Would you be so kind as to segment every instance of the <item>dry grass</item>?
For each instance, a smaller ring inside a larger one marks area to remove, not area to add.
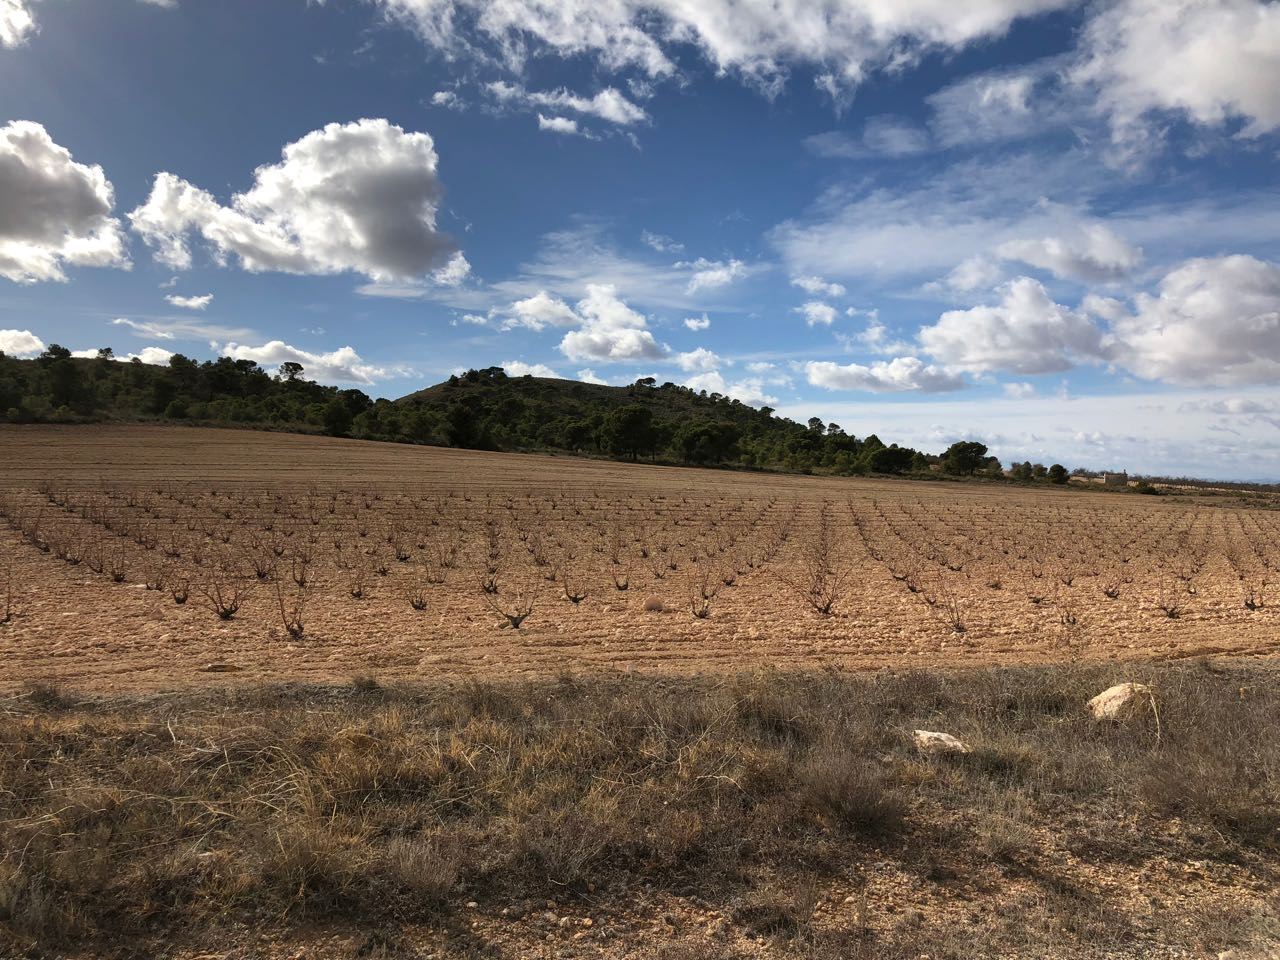
[[[761,936],[779,953],[813,957],[1081,956],[1121,943],[1194,949],[1265,940],[1280,933],[1262,895],[1234,888],[1224,877],[1248,876],[1274,889],[1280,852],[1280,688],[1268,670],[1191,664],[1176,667],[1019,669],[948,673],[752,675],[719,681],[565,677],[553,683],[390,688],[367,676],[345,686],[163,695],[131,700],[80,700],[46,687],[4,701],[0,717],[0,954],[155,943],[177,936],[223,946],[243,924],[295,933],[318,919],[348,925],[370,944],[402,928],[466,931],[470,944],[538,942],[541,928],[486,934],[464,904],[497,909],[549,900],[633,917],[652,898],[705,904],[725,919],[717,939],[680,932],[662,956],[729,956]],[[1152,684],[1162,707],[1160,737],[1149,718],[1102,725],[1087,718],[1086,699],[1119,678]],[[1099,893],[1098,881],[1162,885],[1138,866],[1157,866],[1195,895],[1195,909],[1152,913],[1130,899]],[[908,732],[917,726],[949,730],[975,746],[971,755],[931,759],[916,754]],[[958,934],[945,906],[963,889],[977,919]],[[1212,903],[1253,903],[1238,924]],[[862,891],[838,911],[824,905],[845,890]],[[607,948],[625,956],[628,942],[620,932]],[[1186,886],[1192,864],[1205,882]]]

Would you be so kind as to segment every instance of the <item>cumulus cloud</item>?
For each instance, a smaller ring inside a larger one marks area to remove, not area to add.
[[[29,330],[0,329],[0,352],[9,356],[23,358],[34,356],[44,351],[46,347],[45,343]]]
[[[1145,115],[1153,111],[1177,111],[1196,123],[1217,125],[1236,117],[1245,122],[1241,135],[1253,138],[1280,128],[1280,5],[1262,0],[1123,0],[1108,6],[1090,20],[1083,35],[1081,58],[1071,78],[1095,91],[1100,108],[1110,115],[1117,138],[1130,137]]]
[[[522,326],[534,330],[541,330],[549,326],[569,327],[579,325],[582,320],[567,303],[551,296],[545,291],[540,291],[535,295],[512,303],[507,311],[508,315],[504,323],[504,327]]]
[[[803,366],[809,385],[832,390],[861,391],[876,393],[900,393],[911,392],[932,393],[953,391],[965,387],[963,378],[936,365],[928,364],[915,357],[901,357],[888,361],[878,361],[868,365],[854,363],[841,365],[828,361],[810,361]]]
[[[13,121],[0,130],[0,276],[19,283],[66,280],[64,266],[129,267],[121,225],[112,215],[114,190],[100,166],[75,163],[69,150],[55,143],[42,125],[27,121]]]
[[[823,296],[835,298],[842,297],[846,294],[846,288],[838,283],[829,283],[819,276],[809,275],[802,276],[792,276],[791,285],[795,286],[814,296]]]
[[[561,341],[560,349],[569,360],[614,362],[661,359],[669,353],[668,348],[657,342],[647,327],[645,317],[632,309],[618,297],[615,286],[609,284],[589,284],[584,298],[577,303],[576,311],[582,322],[582,328],[568,332]]]
[[[820,325],[831,326],[837,315],[835,308],[828,304],[820,301],[808,301],[793,311],[803,315],[808,326],[812,327]]]
[[[976,373],[1001,370],[1027,374],[1034,374],[1066,370],[1081,360],[1096,360],[1102,358],[1102,332],[1086,315],[1058,304],[1051,299],[1042,284],[1032,278],[1021,277],[1000,286],[1000,303],[944,312],[936,324],[922,328],[919,335],[920,343],[930,355],[950,368]]]
[[[214,298],[212,294],[188,297],[176,295],[165,296],[165,300],[172,305],[183,309],[198,310],[203,310],[207,308]]]
[[[727,382],[719,371],[712,370],[687,378],[683,384],[693,390],[705,390],[709,393],[716,393],[734,398],[744,403],[755,405],[774,404],[778,399],[766,393],[764,382],[759,378],[746,378],[739,381]]]
[[[1062,235],[1029,240],[1008,241],[998,248],[998,255],[1006,259],[1017,260],[1048,271],[1058,277],[1096,283],[1116,280],[1127,274],[1139,265],[1142,259],[1142,250],[1128,243],[1109,227],[1101,223],[1082,223]]]
[[[591,368],[585,368],[577,372],[577,379],[582,382],[598,385],[608,385],[607,381],[601,378]]]
[[[0,47],[13,48],[23,44],[35,29],[35,20],[30,8],[30,0],[0,0]]]
[[[439,286],[450,287],[457,287],[464,283],[471,274],[471,264],[461,252],[456,252],[443,266],[433,271],[430,278],[431,282]]]
[[[222,355],[235,359],[251,360],[264,367],[278,366],[286,362],[301,363],[306,378],[320,382],[345,383],[368,385],[387,378],[408,373],[404,368],[387,369],[366,363],[351,346],[345,346],[328,353],[314,353],[297,348],[279,340],[274,340],[257,347],[229,342],[221,351]]]
[[[705,312],[701,317],[692,317],[686,318],[683,322],[685,327],[694,332],[700,332],[709,329],[711,325],[711,320]]]
[[[1115,359],[1140,377],[1180,384],[1223,386],[1280,382],[1280,266],[1245,255],[1188,260],[1163,278],[1155,295],[1143,293],[1135,298],[1135,311],[1112,319]]]
[[[741,260],[731,259],[726,262],[712,261],[705,258],[699,258],[694,261],[678,262],[675,266],[682,269],[688,269],[693,272],[688,284],[687,293],[693,294],[706,289],[713,289],[725,286],[747,275],[746,265]]]
[[[1023,399],[1034,396],[1036,392],[1034,385],[1026,382],[1010,382],[1003,384],[1002,389],[1006,396],[1017,399]]]
[[[166,349],[155,346],[148,346],[136,353],[130,353],[118,360],[130,361],[136,359],[145,364],[160,366],[167,366],[175,353]]]
[[[629,100],[615,88],[607,87],[591,97],[584,97],[562,89],[551,91],[530,91],[520,85],[502,81],[496,81],[487,85],[487,90],[500,103],[504,104],[573,112],[623,126],[629,126],[646,122],[649,118],[645,110]]]
[[[540,130],[569,135],[576,135],[580,133],[577,121],[567,118],[555,116],[548,117],[538,113],[538,125]]]
[[[999,266],[983,255],[975,255],[966,258],[954,267],[941,281],[928,284],[925,289],[930,292],[944,291],[954,294],[967,294],[980,289],[988,289],[1000,281],[1002,275]]]
[[[1004,33],[1014,20],[1070,5],[1071,0],[917,0],[909,3],[886,3],[875,0],[823,0],[817,3],[780,5],[773,0],[572,0],[556,3],[526,0],[492,3],[485,0],[377,0],[391,17],[408,24],[428,43],[451,54],[483,42],[511,69],[520,69],[530,55],[589,56],[606,70],[636,69],[653,78],[671,75],[678,69],[672,59],[678,46],[693,45],[719,72],[733,72],[769,92],[779,90],[792,63],[821,69],[817,85],[834,93],[851,88],[876,69],[901,67],[933,49],[952,50]]]
[[[168,172],[158,174],[147,202],[129,214],[134,228],[153,249],[157,260],[176,269],[189,269],[192,259],[188,238],[194,232],[203,238],[220,264],[234,254],[246,270],[312,274],[361,273],[378,282],[421,278],[454,252],[454,243],[437,229],[436,218],[441,189],[433,140],[427,133],[409,133],[383,119],[366,119],[347,124],[331,124],[284,147],[281,163],[257,168],[252,188],[223,205],[213,195]]]
[[[433,106],[437,106],[456,111],[461,111],[465,109],[466,105],[456,92],[449,90],[441,90],[433,93],[429,101]]]
[[[516,360],[510,360],[500,364],[508,376],[515,377],[528,376],[557,379],[564,379],[560,374],[545,364],[530,364]]]
[[[861,347],[879,355],[900,355],[912,349],[911,344],[892,336],[887,326],[879,318],[877,310],[864,312],[868,317],[866,327],[852,339]],[[857,311],[847,311],[850,316],[857,315]]]
[[[681,369],[687,372],[705,372],[717,369],[725,362],[717,354],[705,348],[699,347],[694,350],[676,355],[675,362]]]

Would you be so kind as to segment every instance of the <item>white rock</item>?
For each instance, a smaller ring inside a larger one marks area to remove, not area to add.
[[[1151,690],[1148,686],[1138,683],[1126,682],[1111,687],[1089,700],[1088,706],[1094,718],[1098,720],[1111,719],[1118,719],[1123,713],[1136,705],[1135,701],[1139,698],[1144,699],[1151,696]]]
[[[914,744],[920,751],[931,754],[958,753],[968,753],[972,750],[969,745],[948,733],[922,730],[914,730],[913,735]]]

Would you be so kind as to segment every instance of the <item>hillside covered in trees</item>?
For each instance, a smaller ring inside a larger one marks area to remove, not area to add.
[[[93,358],[76,357],[56,344],[33,360],[0,356],[0,414],[9,422],[171,421],[320,433],[364,439],[510,451],[540,450],[689,464],[840,474],[933,472],[1000,475],[1000,465],[980,443],[957,443],[938,457],[884,442],[874,435],[859,437],[815,418],[801,424],[725,396],[646,378],[625,388],[527,376],[510,378],[499,366],[471,371],[398,400],[372,399],[359,390],[323,386],[308,380],[299,364],[285,364],[274,376],[251,361],[222,358],[201,363],[176,354],[165,367],[117,359],[106,349]],[[1065,482],[1066,472],[1057,466],[1052,478]]]

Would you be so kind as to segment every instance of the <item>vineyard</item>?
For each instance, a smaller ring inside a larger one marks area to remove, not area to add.
[[[591,668],[687,671],[772,666],[911,667],[1273,653],[1279,646],[1270,588],[1280,567],[1280,514],[1084,491],[1032,491],[1012,487],[768,477],[206,431],[124,430],[98,447],[73,443],[74,433],[45,430],[0,434],[0,454],[17,467],[0,493],[0,616],[10,682],[49,681],[124,689],[171,686],[230,671],[252,679],[541,675]]]

